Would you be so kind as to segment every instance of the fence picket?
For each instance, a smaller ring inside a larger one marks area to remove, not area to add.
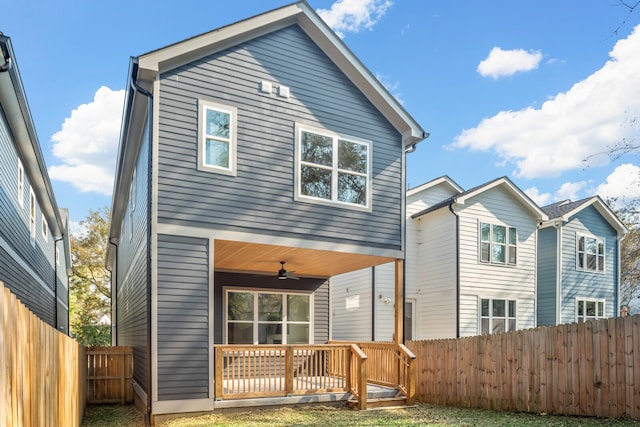
[[[589,416],[640,418],[640,314],[626,318],[616,318],[510,332],[506,334],[475,336],[455,340],[411,341],[406,346],[416,354],[417,400],[429,403],[493,409]]]

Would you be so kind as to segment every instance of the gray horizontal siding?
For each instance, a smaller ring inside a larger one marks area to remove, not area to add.
[[[327,281],[314,291],[314,343],[321,344],[328,342],[329,338],[329,314],[330,310],[329,297],[329,282]]]
[[[209,394],[209,330],[209,306],[208,239],[203,239],[165,235],[158,235],[158,312],[157,316],[158,356],[158,400],[174,400],[207,398]]]
[[[553,226],[538,230],[538,248],[537,252],[538,256],[537,267],[537,326],[556,325],[557,275],[557,264],[558,260],[557,247],[557,230]]]
[[[315,239],[326,241],[349,241],[354,244],[389,249],[401,249],[401,137],[361,93],[297,26],[292,26],[205,58],[162,75],[159,98],[159,139],[158,222],[242,231],[256,231],[306,239],[311,229]],[[296,121],[373,141],[373,213],[294,201],[294,128]],[[236,177],[197,171],[197,108],[199,97],[238,108],[238,172]],[[288,86],[292,96],[287,99],[259,93],[257,89],[261,79]],[[352,232],[345,236],[345,227]]]

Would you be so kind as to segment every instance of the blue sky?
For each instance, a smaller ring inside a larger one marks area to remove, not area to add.
[[[360,59],[402,103],[409,113],[431,134],[408,159],[407,183],[412,188],[446,173],[466,189],[506,174],[539,204],[594,195],[640,197],[640,156],[632,153],[616,160],[599,154],[623,140],[639,142],[640,124],[632,121],[640,115],[640,5],[635,11],[615,0],[458,1],[440,0],[309,0],[312,5]],[[3,5],[0,30],[12,40],[19,69],[59,206],[69,208],[72,221],[78,222],[90,211],[109,205],[129,58],[290,3],[286,0],[186,1],[40,1],[24,0]]]

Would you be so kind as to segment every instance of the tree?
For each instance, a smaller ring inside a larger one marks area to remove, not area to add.
[[[616,213],[622,221],[628,227],[629,231],[622,240],[620,248],[621,253],[620,272],[620,287],[621,291],[620,300],[620,305],[630,305],[632,310],[632,314],[636,314],[638,304],[633,304],[640,296],[640,210],[639,212],[640,202],[639,198],[625,204],[622,208],[618,209]],[[611,206],[615,204],[616,199],[610,199],[606,202]]]
[[[81,344],[88,346],[105,345],[110,345],[110,325],[99,325],[98,322],[103,315],[110,315],[110,273],[107,269],[104,256],[108,242],[108,236],[110,225],[110,211],[105,207],[96,211],[91,210],[86,218],[80,222],[80,231],[71,235],[71,241],[72,261],[74,273],[70,278],[70,328],[71,332]]]

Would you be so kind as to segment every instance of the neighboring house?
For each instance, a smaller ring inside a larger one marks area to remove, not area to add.
[[[219,344],[325,344],[331,337],[328,277],[393,261],[401,268],[404,251],[404,181],[405,153],[428,135],[357,59],[306,2],[298,2],[136,57],[131,60],[116,173],[107,261],[112,271],[114,344],[133,346],[135,399],[152,415],[213,410],[219,402],[214,381],[214,345]]]
[[[64,333],[68,333],[68,277],[71,273],[68,227],[68,211],[58,209],[30,112],[10,39],[0,33],[0,258],[0,279],[9,290],[38,317]]]
[[[500,178],[466,191],[447,176],[429,182],[407,192],[407,235],[404,308],[405,318],[404,340],[451,338],[535,327],[537,225],[548,218],[540,208],[506,177]],[[332,278],[332,295],[335,312],[342,311],[341,321],[358,326],[357,316],[350,316],[344,300],[344,289],[364,289],[360,271]],[[376,339],[389,340],[388,332],[370,330],[380,322],[375,322],[356,330],[363,336],[370,334]],[[359,308],[361,312],[384,310],[382,304],[387,302],[374,294],[365,301],[370,305]],[[347,328],[335,339],[356,339]],[[388,288],[389,284],[374,283],[378,289]],[[384,270],[387,266],[379,266],[375,271]]]
[[[627,230],[625,226],[600,197],[596,196],[573,202],[567,200],[555,203],[542,208],[549,218],[539,230],[538,263],[538,302],[537,309],[538,325],[554,325],[617,316],[619,312],[620,278],[620,241]]]

